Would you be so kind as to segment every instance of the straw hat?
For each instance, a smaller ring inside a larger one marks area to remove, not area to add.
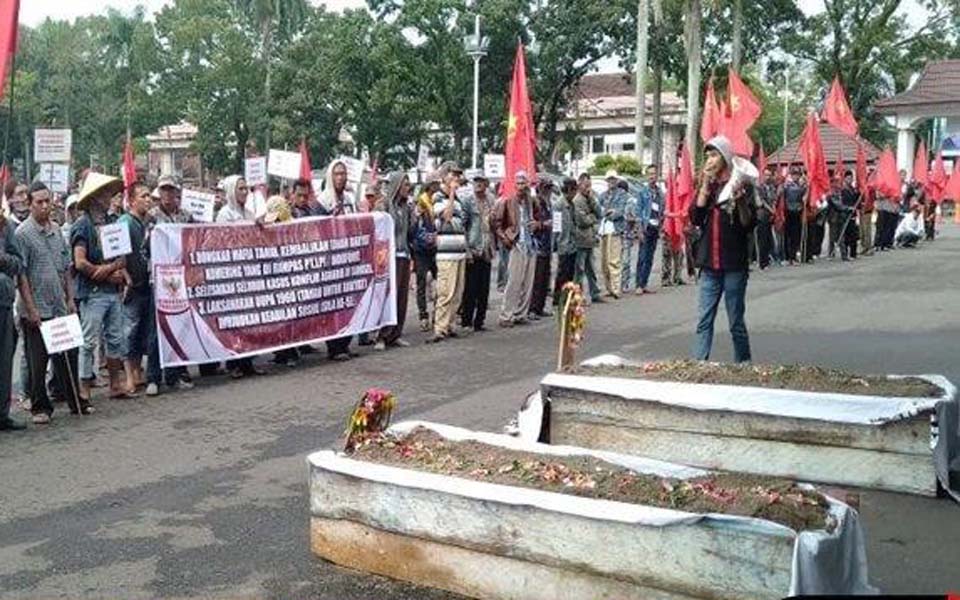
[[[109,192],[110,198],[123,190],[123,183],[120,179],[91,171],[85,178],[78,195],[77,205],[79,209],[86,210],[91,199],[101,194]]]
[[[286,199],[281,196],[273,196],[267,201],[266,208],[266,213],[264,217],[264,222],[270,224],[292,220],[291,210]]]

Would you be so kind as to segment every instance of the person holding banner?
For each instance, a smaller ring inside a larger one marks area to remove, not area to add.
[[[50,219],[51,195],[44,183],[38,181],[31,185],[28,195],[30,215],[17,229],[16,236],[23,259],[23,269],[19,278],[20,297],[18,306],[30,376],[29,387],[33,423],[39,425],[49,424],[55,409],[47,393],[46,380],[48,362],[52,361],[56,386],[74,414],[91,412],[89,405],[75,397],[79,383],[76,379],[77,350],[73,350],[49,357],[40,328],[42,322],[72,314],[76,311],[73,298],[73,283],[69,268],[69,252],[57,225]]]
[[[89,403],[95,378],[95,351],[101,336],[105,339],[104,350],[110,375],[110,398],[129,398],[121,360],[126,356],[126,344],[123,335],[123,317],[119,289],[130,282],[124,258],[105,259],[98,229],[105,225],[112,199],[122,191],[123,183],[117,178],[92,172],[84,179],[77,206],[83,213],[72,226],[70,239],[75,273],[75,296],[78,301],[84,340],[79,356],[80,402],[84,405]]]
[[[409,343],[402,339],[409,293],[411,244],[410,236],[413,213],[409,200],[411,186],[408,177],[401,170],[389,174],[385,193],[373,208],[379,212],[385,212],[391,215],[394,224],[396,277],[397,281],[396,301],[397,305],[397,324],[380,330],[375,350],[382,351],[389,347],[408,347]]]
[[[14,325],[13,308],[16,296],[17,280],[22,268],[22,258],[18,244],[15,238],[15,224],[0,211],[0,431],[17,431],[24,430],[25,426],[9,416],[12,382],[12,371],[17,342],[17,331]]]
[[[323,192],[324,208],[334,217],[356,213],[356,207],[346,193],[346,187],[348,176],[346,164],[342,161],[336,160],[329,165],[326,172],[325,185]],[[349,361],[356,355],[350,350],[351,336],[333,339],[326,342],[328,357],[332,360],[340,362]]]

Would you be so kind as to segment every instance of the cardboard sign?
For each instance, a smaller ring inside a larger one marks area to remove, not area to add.
[[[120,256],[124,256],[132,252],[131,240],[128,228],[125,223],[117,223],[101,226],[99,233],[100,241],[104,259],[109,260]]]
[[[58,193],[67,193],[69,185],[69,175],[70,171],[69,164],[45,163],[40,165],[39,179],[53,192]]]
[[[426,145],[421,145],[419,151],[417,163],[417,169],[421,171],[428,171],[432,169],[432,162],[429,149]]]
[[[81,324],[77,314],[72,314],[67,316],[49,320],[41,323],[40,328],[44,344],[48,354],[53,355],[81,347],[84,342]]]
[[[34,143],[34,163],[70,162],[72,150],[72,129],[41,129],[37,128],[35,132]]]
[[[281,178],[295,180],[300,178],[301,158],[299,153],[279,150],[270,149],[269,154],[267,173]],[[251,185],[248,180],[248,185]]]
[[[347,169],[348,181],[358,183],[362,181],[365,168],[364,162],[358,159],[344,156],[337,159],[341,162],[343,162]]]
[[[557,234],[562,233],[563,229],[563,220],[561,211],[552,211],[552,233]]]
[[[214,194],[204,193],[186,189],[182,191],[181,204],[182,209],[191,214],[195,221],[203,223],[209,223],[213,222],[214,216],[214,208],[216,197]]]
[[[268,183],[267,174],[267,161],[266,157],[254,157],[245,159],[245,180],[248,186],[265,185]]]
[[[502,179],[505,175],[506,169],[505,160],[505,156],[501,154],[488,154],[484,156],[484,173],[487,178],[492,179]]]

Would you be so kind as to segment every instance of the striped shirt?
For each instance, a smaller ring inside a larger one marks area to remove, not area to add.
[[[22,252],[24,268],[22,272],[29,284],[39,315],[43,320],[67,315],[66,297],[63,285],[63,277],[70,264],[69,252],[58,226],[51,222],[43,227],[31,216],[16,229],[16,238]],[[18,300],[18,315],[26,316],[26,308],[21,296]]]

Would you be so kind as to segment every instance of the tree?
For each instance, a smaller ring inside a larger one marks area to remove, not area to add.
[[[647,75],[649,40],[649,22],[648,15],[649,9],[648,0],[638,0],[637,18],[638,22],[637,33],[637,58],[635,71],[636,91],[637,101],[635,130],[636,134],[635,147],[637,159],[643,163],[644,140],[646,80]]]
[[[702,14],[701,0],[687,0],[687,9],[685,19],[685,46],[687,54],[688,73],[687,78],[687,128],[685,138],[687,148],[696,148],[699,128],[699,109],[702,50],[701,30]]]

